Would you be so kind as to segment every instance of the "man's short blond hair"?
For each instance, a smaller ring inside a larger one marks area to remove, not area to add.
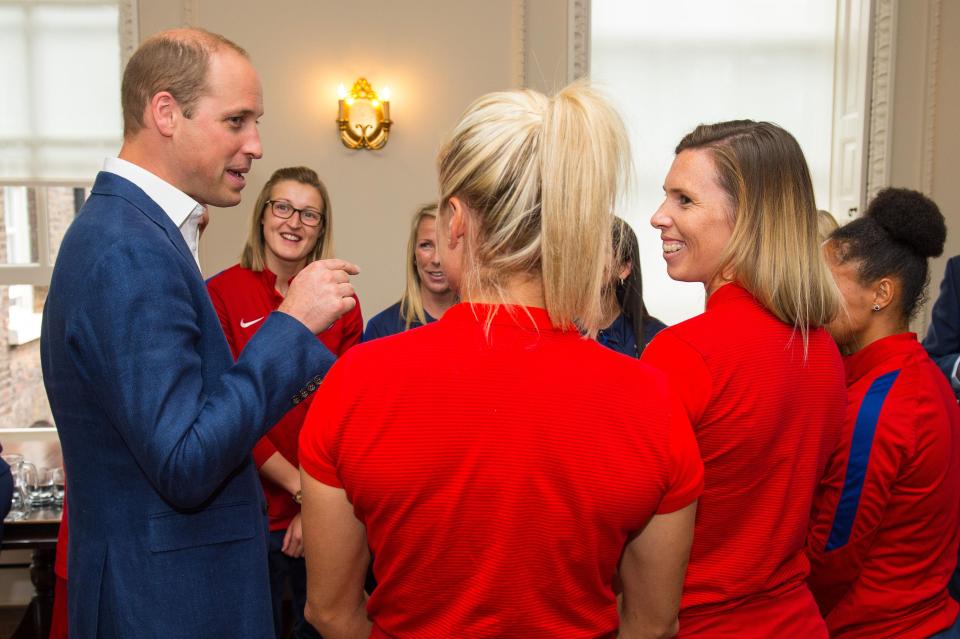
[[[190,118],[199,99],[206,93],[210,56],[224,46],[246,58],[250,57],[243,48],[223,36],[201,29],[191,28],[164,31],[152,36],[141,45],[129,60],[124,72],[121,89],[121,98],[125,138],[134,135],[145,126],[143,114],[146,107],[154,95],[164,91],[169,92],[177,101],[185,117]]]

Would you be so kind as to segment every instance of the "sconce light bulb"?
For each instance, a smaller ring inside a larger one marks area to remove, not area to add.
[[[337,89],[338,97],[339,99],[343,99],[347,96],[347,92],[343,84],[341,84],[343,83],[339,84]]]
[[[381,96],[384,101],[389,101],[391,97],[391,92],[390,88],[386,85],[381,92]]]
[[[346,99],[346,103],[350,106],[352,106],[354,102],[354,98],[350,97]]]

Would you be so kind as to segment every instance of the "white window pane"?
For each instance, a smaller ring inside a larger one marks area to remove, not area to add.
[[[803,149],[811,169],[817,201],[825,208],[828,204],[836,0],[800,0],[782,3],[765,0],[595,0],[591,6],[591,76],[614,97],[630,131],[638,182],[625,214],[638,235],[646,301],[651,313],[670,324],[692,316],[703,310],[703,286],[670,281],[662,258],[658,231],[651,227],[648,220],[662,201],[662,183],[671,163],[676,143],[698,124],[744,118],[773,121],[794,134]]]
[[[37,241],[35,228],[36,220],[36,190],[25,187],[4,187],[1,205],[2,211],[2,228],[0,228],[0,264],[21,265],[36,263],[37,257]]]
[[[65,232],[76,216],[88,193],[87,187],[65,186],[33,187],[9,187],[0,188],[0,265],[26,265],[39,263],[39,252],[38,235],[40,228],[38,220],[41,209],[46,212],[49,253],[48,265],[53,266]]]
[[[0,145],[7,138],[13,136],[21,138],[29,132],[29,97],[27,80],[26,41],[24,31],[25,10],[20,7],[0,6],[0,76],[2,80],[0,92]]]
[[[34,78],[37,85],[36,105],[39,135],[46,137],[87,138],[118,137],[121,125],[119,100],[120,62],[117,7],[81,7],[38,8],[34,13],[35,42],[34,51]]]
[[[32,172],[33,176],[38,178],[61,179],[91,180],[101,168],[105,157],[118,155],[120,147],[120,140],[113,142],[105,142],[100,144],[91,142],[66,145],[51,143],[38,146],[34,151],[35,167]]]

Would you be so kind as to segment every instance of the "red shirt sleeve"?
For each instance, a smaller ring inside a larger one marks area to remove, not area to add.
[[[344,488],[336,472],[335,457],[331,452],[338,418],[342,411],[339,403],[341,399],[340,382],[342,366],[339,359],[330,370],[314,396],[314,400],[304,422],[299,439],[299,459],[302,469],[315,479],[327,485],[337,488]]]
[[[270,440],[269,436],[264,435],[255,445],[252,452],[256,467],[259,470],[268,459],[278,452],[278,450],[274,443]]]
[[[700,353],[687,343],[675,335],[669,328],[658,334],[645,349],[640,360],[666,373],[669,385],[686,411],[690,423],[695,427],[700,422],[709,403],[712,393],[711,375]]]
[[[668,435],[671,466],[670,487],[661,502],[656,514],[664,514],[680,510],[699,498],[703,490],[704,480],[704,469],[696,440],[684,407],[671,391],[673,397]]]
[[[361,309],[359,300],[355,294],[356,306],[348,313],[343,318],[343,331],[341,339],[336,352],[337,357],[342,356],[347,350],[361,341],[363,330],[363,322]]]

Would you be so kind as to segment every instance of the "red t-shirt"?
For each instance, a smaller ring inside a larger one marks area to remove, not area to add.
[[[660,332],[643,353],[642,360],[664,370],[674,382],[691,419],[705,466],[705,488],[698,507],[695,535],[681,605],[681,636],[715,637],[826,637],[825,625],[805,584],[809,566],[803,550],[814,489],[837,442],[842,425],[846,401],[842,362],[836,345],[823,329],[811,330],[805,352],[802,336],[763,307],[742,287],[732,282],[711,294],[704,314]]]
[[[960,411],[948,382],[911,332],[882,338],[844,360],[850,400],[842,436],[816,494],[808,544],[811,565],[810,586],[827,620],[831,637],[926,638],[950,626],[957,617],[958,605],[948,594],[947,585],[956,565],[960,530]]]
[[[654,514],[676,511],[695,501],[702,487],[702,468],[690,426],[659,372],[580,337],[576,331],[552,329],[547,313],[540,308],[498,308],[485,338],[484,325],[491,306],[458,304],[434,324],[359,345],[334,365],[317,393],[317,409],[311,411],[301,434],[301,463],[306,472],[327,485],[344,488],[359,520],[365,525],[379,585],[367,602],[376,637],[614,637],[619,624],[612,582],[628,535],[641,529]]]
[[[207,280],[208,290],[233,355],[237,358],[245,345],[262,325],[264,319],[282,303],[283,297],[276,289],[276,275],[268,270],[257,272],[236,265]],[[298,441],[300,430],[312,401],[312,394],[284,415],[264,437],[260,439],[252,452],[258,468],[277,451],[295,467],[299,467],[298,454]],[[358,300],[355,308],[340,318],[316,337],[338,358],[349,348],[360,341],[363,327],[360,307]],[[262,477],[262,482],[267,500],[270,530],[285,530],[300,508],[284,488]]]

